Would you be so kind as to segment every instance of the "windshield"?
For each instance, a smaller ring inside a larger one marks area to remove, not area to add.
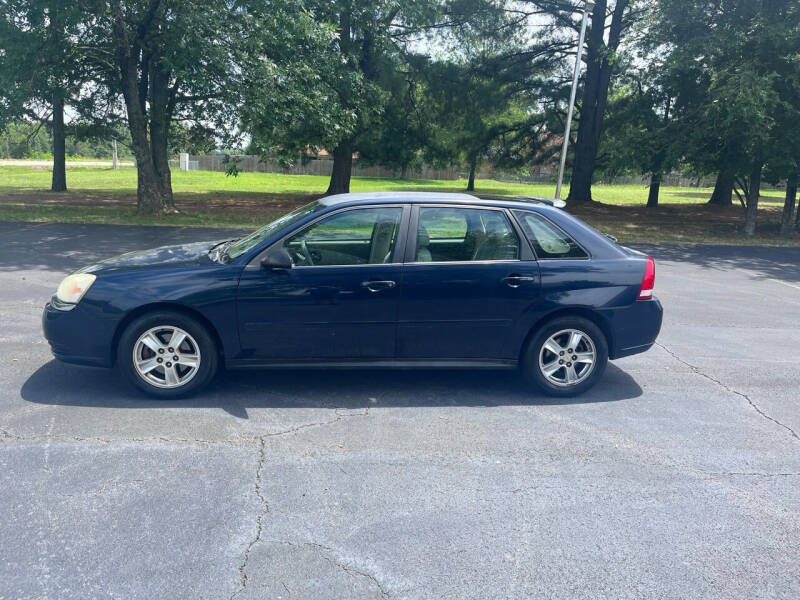
[[[299,208],[285,215],[248,235],[234,242],[227,247],[226,256],[228,260],[235,259],[281,230],[317,211],[325,206],[321,203],[315,201]]]

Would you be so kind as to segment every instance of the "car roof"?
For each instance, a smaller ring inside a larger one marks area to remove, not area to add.
[[[546,199],[538,199],[530,197],[511,197],[493,196],[481,197],[465,193],[443,192],[400,192],[366,192],[338,194],[321,198],[319,202],[328,207],[364,204],[404,202],[455,204],[467,204],[515,208],[525,208],[529,209],[533,206],[540,208],[552,208]]]
[[[462,193],[434,192],[405,192],[385,191],[383,192],[372,192],[346,193],[333,195],[322,198],[320,201],[327,205],[333,205],[348,202],[375,201],[407,201],[411,200],[416,201],[431,201],[442,200],[451,201],[464,200],[473,201],[478,199],[473,195]]]

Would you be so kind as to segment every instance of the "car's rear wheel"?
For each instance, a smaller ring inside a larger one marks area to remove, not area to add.
[[[201,323],[182,313],[170,311],[159,311],[140,316],[129,324],[120,337],[117,352],[117,366],[136,387],[150,395],[165,399],[181,397],[195,393],[208,384],[216,373],[219,364],[217,348],[211,335]]]
[[[587,318],[567,316],[550,320],[533,335],[522,356],[521,366],[524,377],[547,395],[564,397],[580,394],[593,387],[602,376],[608,361],[608,348],[605,336],[600,328]]]

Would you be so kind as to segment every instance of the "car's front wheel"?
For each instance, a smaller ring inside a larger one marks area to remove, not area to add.
[[[218,353],[213,339],[205,327],[194,319],[179,312],[159,311],[140,316],[129,324],[120,337],[117,352],[117,366],[136,387],[150,395],[165,399],[181,397],[195,393],[210,382],[218,369]]]
[[[584,392],[596,384],[602,376],[608,361],[608,349],[605,335],[595,323],[585,318],[570,316],[553,319],[535,333],[523,354],[521,366],[525,378],[546,394],[559,397],[573,396]]]

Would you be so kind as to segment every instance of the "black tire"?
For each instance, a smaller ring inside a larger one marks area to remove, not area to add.
[[[522,354],[520,365],[523,378],[546,395],[558,397],[567,397],[579,395],[587,391],[599,381],[605,370],[608,360],[608,345],[605,335],[597,325],[588,319],[577,316],[556,317],[547,322],[534,333]],[[583,379],[574,384],[564,385],[557,385],[551,382],[542,371],[539,358],[544,345],[550,337],[561,331],[569,329],[577,330],[588,336],[594,347],[595,359],[591,369]]]
[[[189,316],[177,311],[160,310],[145,314],[133,320],[125,329],[121,335],[117,346],[116,367],[134,386],[148,395],[162,399],[171,399],[185,397],[196,393],[209,384],[217,372],[219,364],[219,352],[214,339],[205,326]],[[166,328],[178,328],[189,334],[199,349],[200,361],[194,375],[183,384],[171,388],[159,387],[145,379],[135,368],[133,355],[134,347],[141,336],[148,330],[162,326]]]

